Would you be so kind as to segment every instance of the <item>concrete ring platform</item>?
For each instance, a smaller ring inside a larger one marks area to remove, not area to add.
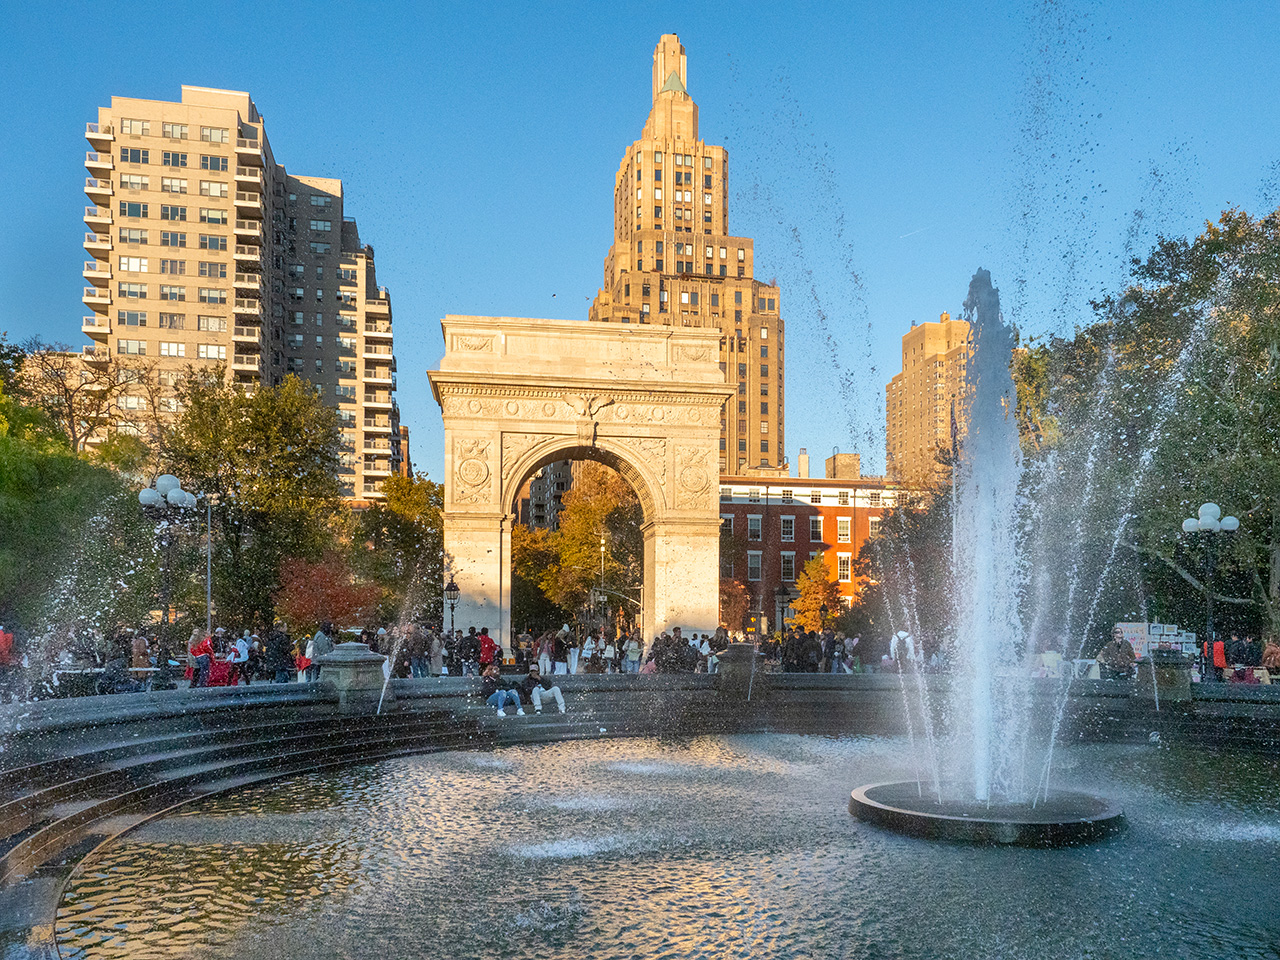
[[[1120,831],[1125,824],[1122,807],[1111,800],[1082,793],[1055,791],[1034,807],[1024,804],[992,803],[958,800],[941,800],[928,788],[921,794],[920,784],[915,780],[868,785],[852,790],[849,808],[851,814],[864,822],[911,836],[934,840],[981,845],[1009,845],[1039,847],[1069,846],[1099,841]]]

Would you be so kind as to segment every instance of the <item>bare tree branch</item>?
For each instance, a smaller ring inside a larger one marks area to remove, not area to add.
[[[1122,545],[1135,553],[1148,555],[1158,559],[1199,591],[1207,596],[1211,596],[1216,601],[1230,604],[1246,606],[1255,605],[1258,601],[1254,598],[1245,598],[1229,597],[1210,590],[1204,583],[1171,558],[1157,551],[1131,543],[1122,541]]]

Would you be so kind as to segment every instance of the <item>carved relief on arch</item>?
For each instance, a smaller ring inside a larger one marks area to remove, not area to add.
[[[557,434],[502,433],[502,470],[504,489],[508,487],[513,480],[514,473],[519,462],[529,450],[543,443],[557,439]]]
[[[492,500],[493,478],[491,458],[492,442],[484,438],[455,438],[453,451],[452,502],[456,504],[469,504],[488,503]]]
[[[708,461],[711,455],[709,450],[702,447],[682,445],[674,445],[675,461],[674,470],[676,479],[675,502],[676,509],[688,509],[709,508],[713,506],[714,484]]]
[[[610,442],[625,452],[647,468],[660,486],[665,487],[667,480],[667,440],[659,438],[611,438]]]

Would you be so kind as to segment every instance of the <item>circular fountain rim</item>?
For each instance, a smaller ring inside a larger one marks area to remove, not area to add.
[[[861,821],[917,838],[978,845],[1006,845],[1040,847],[1072,846],[1099,841],[1123,830],[1125,822],[1123,808],[1113,800],[1079,792],[1053,791],[1034,810],[1027,807],[1017,809],[1018,816],[1009,815],[1012,809],[1006,806],[990,816],[978,816],[951,811],[944,804],[937,811],[918,809],[904,803],[906,793],[920,790],[918,781],[887,781],[861,786],[850,792],[849,812]],[[1092,809],[1082,812],[1081,804]]]

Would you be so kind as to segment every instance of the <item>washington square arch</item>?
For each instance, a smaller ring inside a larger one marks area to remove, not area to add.
[[[719,364],[719,330],[542,319],[448,316],[442,322],[446,350],[438,371],[428,372],[433,394],[443,413],[445,452],[444,535],[446,578],[452,575],[461,593],[456,615],[458,626],[487,626],[511,647],[511,541],[522,486],[543,466],[560,459],[596,460],[620,472],[633,487],[643,508],[644,572],[641,622],[646,638],[676,626],[710,633],[718,624],[719,576],[718,455],[721,409],[732,393]]]

